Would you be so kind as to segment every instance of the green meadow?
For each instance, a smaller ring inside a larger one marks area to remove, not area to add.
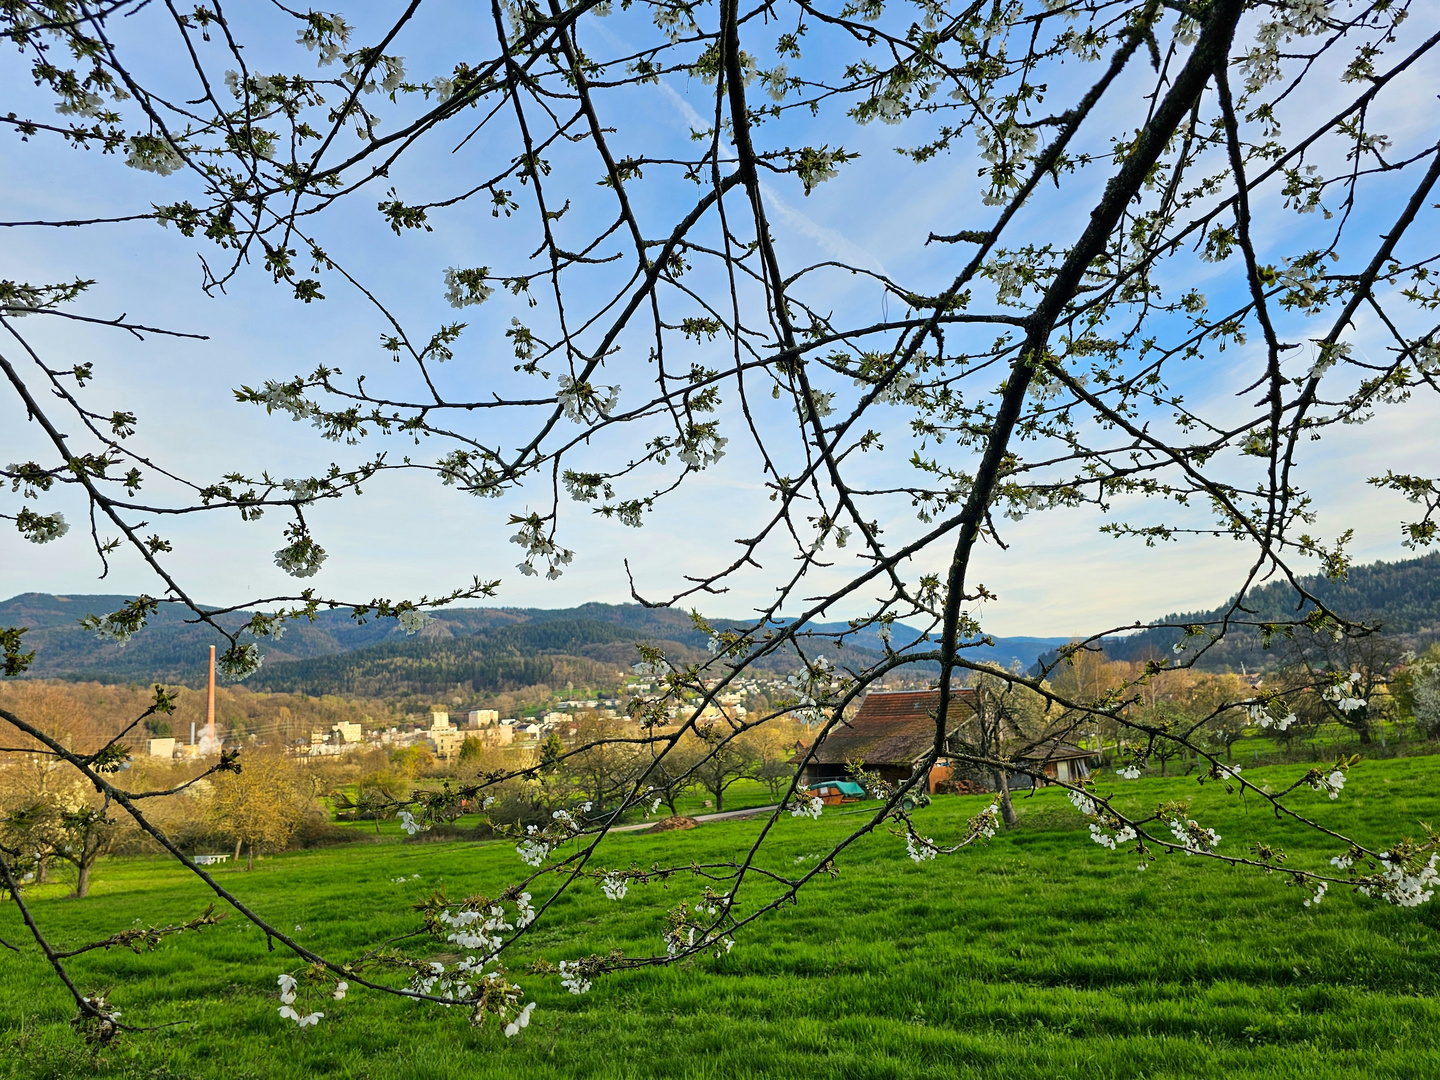
[[[27,937],[13,903],[0,907],[0,936],[23,951],[0,950],[0,1078],[342,1078],[397,1080],[516,1078],[1034,1078],[1295,1077],[1420,1078],[1440,1075],[1440,902],[1402,911],[1334,887],[1317,907],[1280,879],[1185,856],[1163,856],[1142,873],[1131,854],[1100,849],[1061,792],[1018,800],[1021,825],[959,855],[916,866],[883,827],[850,848],[833,879],[817,880],[794,905],[747,929],[730,955],[603,977],[583,997],[566,993],[555,978],[524,973],[531,961],[572,959],[612,949],[661,954],[665,909],[699,895],[701,884],[689,875],[632,889],[622,902],[607,901],[595,881],[580,882],[554,904],[509,968],[538,1005],[528,1030],[508,1040],[493,1021],[474,1029],[464,1013],[355,990],[342,1002],[316,1002],[326,1019],[304,1031],[277,1015],[276,975],[299,966],[236,916],[207,932],[169,938],[152,953],[95,952],[70,962],[83,990],[107,989],[128,1022],[171,1026],[91,1051],[67,1028],[75,1009]],[[457,840],[416,843],[359,823],[354,844],[264,858],[252,872],[224,867],[219,880],[310,947],[342,960],[417,925],[411,905],[437,889],[452,897],[497,890],[526,870],[509,842]],[[190,919],[209,902],[202,882],[163,859],[133,857],[102,862],[89,900],[65,900],[61,885],[28,892],[36,917],[57,943],[69,947],[122,928]],[[1337,803],[1305,790],[1296,805],[1363,840],[1384,844],[1440,818],[1440,757],[1362,762]],[[1340,847],[1212,784],[1175,776],[1109,784],[1135,806],[1185,798],[1197,820],[1222,834],[1221,850],[1242,851],[1255,839],[1284,847],[1290,865],[1321,870]],[[600,866],[703,863],[740,856],[761,826],[752,818],[670,833],[617,835],[606,841]],[[829,808],[821,820],[781,820],[762,865],[795,873],[862,820],[864,805]],[[920,830],[944,842],[986,800],[949,796],[916,813]],[[1305,772],[1304,765],[1247,770],[1256,783],[1279,786]],[[454,959],[453,946],[423,939],[412,954]]]

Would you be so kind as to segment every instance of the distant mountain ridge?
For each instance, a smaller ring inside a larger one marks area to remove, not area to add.
[[[314,623],[291,624],[281,639],[261,642],[266,663],[246,684],[256,689],[358,694],[367,696],[440,694],[455,690],[492,691],[562,679],[582,683],[635,662],[635,642],[654,642],[678,660],[696,660],[706,655],[708,640],[683,610],[589,602],[569,609],[457,608],[439,610],[419,634],[407,638],[391,619],[356,623],[347,610],[321,611]],[[144,683],[154,681],[199,685],[204,677],[205,646],[216,643],[208,628],[186,622],[181,609],[165,604],[146,629],[122,648],[79,628],[83,615],[117,610],[129,596],[24,594],[0,603],[0,626],[27,626],[26,648],[37,650],[32,676]],[[1384,633],[1415,649],[1440,639],[1440,556],[1440,551],[1415,559],[1355,566],[1344,581],[1308,578],[1305,586],[1331,607],[1352,618],[1379,622]],[[1230,605],[1163,617],[1160,628],[1104,639],[1105,652],[1114,659],[1174,658],[1173,646],[1184,637],[1183,625],[1215,621]],[[1257,670],[1277,664],[1279,652],[1264,649],[1258,631],[1237,628],[1207,651],[1197,665],[1206,670]],[[1007,666],[1017,662],[1027,668],[1065,643],[1069,638],[1016,637],[966,649],[967,657]],[[1246,620],[1283,622],[1305,614],[1289,582],[1271,581],[1248,595]],[[816,641],[830,658],[857,665],[879,660],[885,648],[873,628],[850,637],[844,650]],[[920,633],[896,623],[891,642],[897,649],[918,641]],[[761,670],[789,670],[794,657],[765,660]],[[222,624],[237,628],[250,617],[243,612],[221,617]],[[811,625],[817,634],[847,629],[845,622]],[[711,619],[717,628],[742,625],[741,620]]]
[[[1319,575],[1303,579],[1305,587],[1331,609],[1355,621],[1380,623],[1381,632],[1409,648],[1419,649],[1440,638],[1440,551],[1414,559],[1392,562],[1383,561],[1352,567],[1345,579],[1336,581]],[[1184,638],[1183,626],[1217,621],[1233,604],[1234,596],[1227,603],[1205,611],[1172,614],[1153,621],[1166,626],[1104,640],[1104,650],[1111,659],[1138,660],[1175,657],[1173,646]],[[1216,643],[1196,662],[1202,670],[1258,670],[1275,666],[1279,657],[1279,640],[1267,651],[1258,630],[1237,627]],[[1250,591],[1237,620],[1287,622],[1302,618],[1314,605],[1302,601],[1289,581],[1271,581]]]
[[[688,613],[672,609],[589,603],[568,609],[456,608],[439,610],[419,634],[408,638],[391,619],[356,624],[347,610],[321,611],[314,623],[292,623],[280,639],[261,642],[266,663],[246,684],[256,689],[377,695],[385,693],[432,694],[456,689],[495,690],[550,681],[559,667],[569,676],[594,676],[600,668],[627,667],[636,661],[635,642],[654,642],[678,660],[707,656],[708,636],[696,629]],[[29,592],[0,603],[0,625],[27,626],[26,647],[37,651],[30,675],[112,682],[178,682],[196,686],[203,680],[205,647],[216,642],[207,627],[186,622],[182,609],[165,604],[146,628],[123,647],[101,641],[78,625],[83,615],[118,610],[130,597],[115,595],[59,596]],[[1016,637],[965,650],[968,656],[1000,664],[1030,666],[1040,654],[1068,639]],[[879,659],[884,647],[875,629],[858,632],[841,652],[824,643],[830,657],[859,664]],[[895,623],[891,642],[899,649],[921,638],[918,630]],[[243,612],[221,617],[222,626],[240,627],[250,616]],[[823,623],[810,628],[820,634],[849,628],[846,623]],[[795,661],[777,657],[765,670],[789,670]],[[738,619],[712,619],[718,628],[741,625]]]

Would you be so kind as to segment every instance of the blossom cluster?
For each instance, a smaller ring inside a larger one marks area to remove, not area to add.
[[[1113,851],[1121,845],[1136,839],[1137,833],[1133,827],[1127,824],[1122,826],[1113,834],[1109,833],[1101,823],[1091,822],[1089,828],[1091,839],[1096,843]]]
[[[1095,801],[1082,790],[1073,789],[1067,792],[1070,802],[1083,814],[1090,816],[1097,814],[1097,807]]]
[[[571,993],[575,995],[580,995],[589,991],[592,985],[591,980],[583,973],[581,961],[561,961],[557,964],[560,977],[561,985]]]
[[[527,838],[517,845],[516,850],[522,861],[533,867],[541,866],[549,855],[551,848],[543,839],[533,838]],[[527,827],[538,832],[536,826]]]
[[[813,796],[808,799],[798,797],[789,807],[792,817],[808,817],[812,819],[817,819],[822,815],[824,806],[823,799],[818,796]]]
[[[311,577],[318,573],[327,557],[327,552],[306,532],[301,531],[290,534],[294,537],[292,543],[274,552],[274,564],[288,574],[297,578]]]
[[[1369,703],[1365,698],[1357,696],[1356,689],[1362,677],[1360,672],[1356,671],[1340,678],[1323,692],[1323,696],[1334,703],[1337,709],[1348,714],[1366,707]]]
[[[264,662],[258,643],[248,642],[233,645],[218,657],[217,664],[221,675],[225,678],[237,682],[245,679],[256,672]]]
[[[1346,775],[1342,770],[1337,768],[1327,774],[1322,770],[1316,769],[1306,776],[1306,780],[1313,789],[1319,793],[1328,795],[1329,799],[1333,801],[1337,799],[1346,782]]]
[[[837,164],[844,161],[844,156],[830,151],[827,145],[817,150],[810,147],[802,148],[797,163],[797,175],[802,183],[804,194],[808,196],[817,184],[833,179],[838,175]],[[783,98],[785,92],[783,81],[785,68],[782,64],[777,72],[781,77],[778,100]],[[772,87],[771,93],[773,97],[775,92]]]
[[[513,1021],[507,1024],[504,1030],[505,1037],[513,1037],[526,1027],[535,1008],[535,1002],[532,1001],[522,1008]]]
[[[1221,836],[1212,829],[1202,827],[1192,819],[1173,818],[1168,823],[1172,833],[1188,855],[1211,852],[1220,844]]]
[[[168,176],[183,167],[184,161],[171,143],[164,138],[148,135],[136,135],[126,142],[126,165],[141,171],[152,172],[162,176]]]
[[[793,713],[795,719],[808,724],[823,723],[826,717],[820,703],[827,697],[834,675],[833,665],[823,657],[818,657],[808,666],[804,675],[792,674],[787,676],[786,682],[797,697],[796,708]]]
[[[276,979],[280,990],[280,999],[282,1003],[278,1010],[280,1016],[295,1021],[299,1028],[315,1025],[326,1014],[317,1011],[302,1015],[293,1007],[296,997],[298,984],[296,979],[287,973],[283,973]],[[337,1000],[345,995],[342,989],[337,995]]]
[[[257,394],[257,401],[265,406],[268,415],[277,409],[289,413],[295,421],[318,417],[321,409],[302,395],[299,381],[284,383],[273,380],[267,380],[261,393]],[[316,418],[315,426],[320,427],[322,422]]]
[[[719,435],[717,426],[712,423],[697,424],[692,422],[688,427],[685,437],[677,443],[677,457],[684,463],[694,469],[702,469],[716,463],[725,456],[724,448],[728,443],[728,439]]]
[[[317,63],[321,66],[328,66],[340,57],[349,40],[351,28],[339,14],[324,15],[312,12],[304,29],[297,37],[296,41],[310,51],[318,51]]]
[[[36,514],[27,508],[22,508],[16,518],[18,530],[31,542],[37,544],[44,544],[63,537],[69,530],[69,525],[60,511],[45,515]],[[13,464],[8,468],[18,471],[19,466]]]
[[[439,921],[446,926],[453,928],[453,932],[447,935],[446,940],[462,948],[481,950],[492,955],[498,952],[504,941],[504,933],[515,928],[505,918],[505,912],[499,904],[493,904],[483,911],[472,908],[464,908],[452,914],[448,911],[441,911],[438,916]]]
[[[451,267],[446,269],[444,276],[446,287],[445,299],[450,306],[456,309],[483,303],[493,295],[493,287],[485,283],[490,271],[488,267],[465,269]]]
[[[1358,886],[1358,892],[1368,897],[1379,898],[1401,907],[1416,907],[1431,900],[1440,877],[1437,865],[1440,860],[1440,852],[1431,855],[1428,861],[1416,870],[1407,869],[1405,861],[1392,855],[1381,855],[1378,860],[1382,872],[1364,879]]]
[[[426,612],[414,609],[405,609],[396,615],[398,625],[407,636],[411,636],[417,633],[427,624],[431,621],[431,616]]]
[[[1253,702],[1247,706],[1247,715],[1249,722],[1257,724],[1262,729],[1273,728],[1278,731],[1283,732],[1296,722],[1298,716],[1292,711],[1288,711],[1284,717],[1276,717],[1267,703]]]
[[[551,537],[545,535],[543,523],[537,514],[532,514],[526,518],[512,517],[511,523],[521,527],[510,539],[525,550],[525,560],[516,567],[526,576],[535,576],[538,572],[534,565],[535,558],[543,558],[548,562],[547,579],[554,580],[563,574],[561,567],[567,565],[573,560],[574,552],[557,546]]]
[[[534,921],[536,914],[532,901],[532,895],[528,892],[522,892],[515,900],[517,909],[516,922],[517,927],[524,928]]]
[[[411,982],[411,987],[418,992],[450,1000],[462,1000],[471,997],[472,981],[478,977],[484,977],[481,973],[485,963],[473,957],[464,957],[451,970],[441,961],[432,961],[419,967]]]
[[[562,374],[558,380],[557,402],[568,419],[577,423],[588,421],[611,414],[618,404],[620,387],[597,385]]]
[[[667,957],[672,958],[699,948],[714,946],[716,958],[728,954],[734,947],[734,940],[712,925],[708,927],[701,925],[701,915],[716,919],[729,912],[731,896],[718,896],[707,890],[705,898],[691,911],[688,904],[682,903],[667,913],[667,928],[663,937]]]
[[[1262,22],[1257,29],[1255,46],[1238,63],[1245,76],[1245,90],[1253,94],[1281,77],[1281,45],[1298,36],[1307,36],[1322,32],[1331,14],[1329,0],[1282,0],[1277,6],[1278,18]]]
[[[622,875],[618,873],[607,873],[601,881],[602,889],[607,899],[617,902],[624,899],[628,891],[628,880]]]
[[[561,809],[552,813],[553,824],[543,830],[534,824],[526,826],[526,835],[516,849],[522,860],[529,865],[538,867],[543,863],[553,849],[581,831],[581,825],[569,811]],[[579,807],[584,814],[590,812],[593,804],[587,801]]]
[[[465,1002],[473,1005],[472,1023],[482,1023],[486,1015],[492,1013],[503,1021],[510,1017],[504,1029],[506,1037],[513,1037],[527,1026],[535,1007],[534,1001],[519,1009],[523,994],[520,987],[509,982],[502,967],[484,972],[489,961],[466,956],[451,968],[436,960],[419,966],[411,982],[411,989],[418,993],[438,997],[449,1003]]]
[[[907,855],[917,864],[936,858],[938,852],[933,839],[921,836],[909,830],[906,834]]]
[[[998,802],[992,802],[980,811],[968,824],[972,834],[989,839],[993,838],[998,830],[998,822],[1000,807]]]

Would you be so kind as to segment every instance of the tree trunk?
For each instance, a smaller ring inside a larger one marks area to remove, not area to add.
[[[1368,722],[1363,722],[1355,727],[1358,733],[1359,741],[1362,745],[1369,745],[1372,741],[1371,731]]]
[[[88,896],[91,865],[90,861],[82,859],[77,865],[78,872],[77,881],[74,891],[70,894],[71,898],[84,898]]]
[[[35,885],[47,884],[49,878],[49,858],[46,856],[42,856],[37,859],[37,863],[35,875]]]
[[[233,858],[232,862],[238,865],[241,852],[243,840],[237,839]],[[378,830],[378,817],[377,819],[377,832]]]
[[[247,846],[246,852],[247,862],[247,871],[253,870],[254,856],[254,851],[253,844]]]
[[[1018,816],[1013,806],[1007,777],[1003,772],[998,775],[997,786],[1001,800],[1001,815],[1006,827],[1014,827],[1018,822]]]
[[[723,786],[720,786],[711,793],[715,796],[715,808],[716,812],[723,812]]]

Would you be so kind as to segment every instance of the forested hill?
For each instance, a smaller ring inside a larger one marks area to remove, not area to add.
[[[704,650],[707,641],[685,613],[630,605],[587,604],[573,609],[463,608],[440,610],[416,637],[407,637],[391,618],[357,623],[348,610],[320,611],[315,622],[289,623],[282,638],[260,642],[266,661],[261,673],[282,669],[290,671],[286,677],[313,682],[309,669],[287,665],[338,657],[373,646],[392,645],[399,655],[411,648],[417,656],[433,654],[431,645],[533,623],[572,622],[587,627],[584,644],[617,646],[614,628],[621,630],[625,641],[659,640]],[[167,681],[196,685],[203,680],[207,645],[224,643],[209,628],[186,619],[187,612],[175,605],[162,605],[147,627],[123,647],[101,640],[79,626],[83,616],[118,610],[130,597],[103,595],[59,596],[29,592],[0,603],[0,626],[26,626],[25,647],[37,651],[30,673],[35,676],[130,682]],[[222,625],[237,627],[249,619],[248,611],[219,618]],[[340,665],[332,664],[322,669],[345,681]],[[633,645],[626,654],[633,663]]]
[[[249,681],[254,689],[386,698],[507,691],[540,684],[614,688],[636,658],[635,633],[620,625],[592,620],[560,619],[530,621],[466,636],[386,641],[349,652],[316,658],[268,664]],[[665,641],[670,651],[689,652],[685,645]]]
[[[1344,580],[1334,581],[1320,576],[1304,579],[1305,587],[1333,610],[1353,619],[1379,623],[1382,633],[1413,649],[1440,638],[1440,551],[1417,559],[1395,562],[1378,562],[1352,568]],[[1183,637],[1183,630],[1168,628],[1216,620],[1229,609],[1234,597],[1225,605],[1206,611],[1171,614],[1155,620],[1167,626],[1105,641],[1105,652],[1113,659],[1132,660],[1174,656],[1173,645]],[[1252,671],[1275,666],[1284,650],[1279,644],[1266,651],[1256,631],[1235,631],[1211,648],[1196,665],[1211,670],[1240,670],[1242,664]],[[1245,605],[1253,614],[1240,615],[1247,620],[1290,621],[1302,616],[1313,605],[1303,604],[1288,581],[1271,581],[1249,593]]]
[[[685,611],[591,603],[568,609],[462,608],[441,610],[416,637],[406,637],[390,619],[357,624],[346,610],[320,612],[315,623],[290,624],[282,638],[261,642],[266,663],[248,684],[258,688],[383,695],[391,685],[404,694],[439,693],[469,681],[477,691],[554,681],[557,664],[569,664],[564,681],[577,683],[604,670],[607,678],[636,661],[636,641],[655,642],[679,659],[694,659],[705,653],[708,642]],[[187,621],[179,608],[168,604],[124,647],[101,641],[78,625],[85,614],[115,611],[129,598],[121,596],[56,596],[31,592],[0,603],[0,626],[27,626],[26,648],[37,650],[31,675],[113,682],[178,682],[197,686],[203,681],[206,646],[218,643],[212,631]],[[966,655],[1007,666],[1016,661],[1028,667],[1040,654],[1064,642],[1064,638],[1008,638],[968,650]],[[820,644],[832,658],[858,663],[877,659],[884,649],[874,630],[857,633],[844,653]],[[899,648],[919,638],[917,630],[896,623],[892,641]],[[818,633],[841,631],[843,622],[813,625]],[[238,627],[249,615],[240,613],[222,618],[224,624]],[[770,670],[792,667],[794,656],[765,665]],[[733,625],[733,620],[717,619],[715,626]]]

